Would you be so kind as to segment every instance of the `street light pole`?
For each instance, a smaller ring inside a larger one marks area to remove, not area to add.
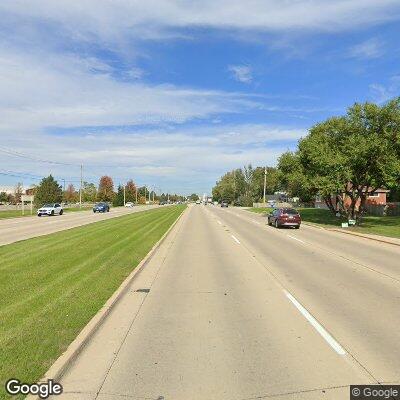
[[[80,208],[82,208],[82,194],[83,178],[83,166],[81,163],[80,170],[80,183],[79,198]]]
[[[263,198],[263,202],[265,205],[266,201],[266,182],[267,170],[265,165],[264,174],[264,183]]]

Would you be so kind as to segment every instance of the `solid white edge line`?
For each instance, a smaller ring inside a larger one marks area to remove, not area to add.
[[[340,355],[345,355],[346,351],[342,347],[319,323],[290,293],[285,290],[284,291],[288,298],[300,312],[311,324],[317,331],[335,351]]]
[[[293,236],[289,235],[287,235],[288,237],[300,242],[304,244],[305,242]]]
[[[232,238],[239,244],[240,244],[240,241],[233,235],[231,235]]]

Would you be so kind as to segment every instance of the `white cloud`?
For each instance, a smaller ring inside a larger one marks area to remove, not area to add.
[[[206,192],[221,174],[227,170],[250,163],[254,165],[274,164],[278,156],[301,137],[307,134],[305,130],[258,124],[243,124],[239,125],[216,125],[193,128],[180,128],[169,133],[161,129],[144,129],[134,132],[127,128],[117,131],[99,130],[90,134],[75,134],[51,135],[40,131],[30,136],[1,134],[10,148],[18,148],[21,153],[32,154],[32,148],[36,157],[55,160],[76,165],[69,167],[36,163],[5,155],[0,158],[0,168],[15,171],[34,171],[35,175],[46,175],[51,172],[57,177],[79,177],[79,164],[83,163],[86,178],[97,181],[99,175],[107,173],[114,177],[117,184],[131,177],[142,183],[168,185],[178,190],[193,191],[200,189]]]
[[[370,84],[369,86],[373,100],[378,103],[383,103],[394,98],[394,97],[399,96],[400,88],[400,76],[396,75],[391,77],[387,85],[376,83]]]
[[[136,67],[134,67],[130,69],[127,74],[128,74],[129,77],[133,79],[138,80],[142,78],[146,75],[144,70],[140,68]]]
[[[165,0],[132,1],[92,0],[71,1],[67,0],[36,0],[34,7],[25,0],[3,0],[0,4],[1,12],[5,19],[17,16],[25,18],[25,22],[42,20],[51,23],[55,23],[82,39],[92,40],[93,36],[105,41],[114,41],[129,32],[135,35],[139,32],[146,37],[157,37],[164,34],[171,34],[171,29],[202,26],[220,29],[232,29],[282,32],[301,29],[327,31],[335,31],[373,24],[399,18],[399,4],[397,0],[330,0],[287,0],[283,1],[267,0],[204,0],[200,2],[193,1]]]
[[[233,78],[238,81],[244,83],[251,83],[253,79],[252,74],[252,70],[249,66],[243,65],[231,65],[227,68],[232,74]]]
[[[219,91],[193,90],[189,88],[179,88],[172,85],[149,85],[115,80],[102,65],[68,55],[48,54],[43,58],[41,54],[35,55],[27,53],[12,52],[0,47],[0,90],[2,94],[0,101],[0,129],[33,128],[56,126],[60,127],[147,124],[166,122],[183,122],[197,118],[203,118],[226,112],[236,112],[258,106],[257,102],[244,95]],[[97,71],[93,73],[93,65],[96,65]]]
[[[380,40],[376,38],[372,38],[350,48],[349,53],[349,57],[368,59],[381,57],[384,53],[384,43]]]

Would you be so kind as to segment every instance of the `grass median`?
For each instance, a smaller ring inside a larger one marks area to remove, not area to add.
[[[0,360],[0,398],[7,398],[3,383],[12,376],[26,382],[35,382],[41,377],[113,293],[184,210],[185,206],[181,205],[155,209],[131,214],[44,236],[0,247],[0,273],[2,278],[0,282]]]
[[[361,226],[345,228],[346,230],[360,233],[381,235],[389,237],[400,238],[400,216],[364,216]],[[341,219],[332,214],[329,210],[324,209],[304,208],[299,208],[298,211],[299,211],[303,221],[332,228],[341,228],[341,224],[344,220]],[[257,213],[266,214],[272,211],[272,208],[250,208],[249,211]]]
[[[38,209],[34,208],[32,214],[30,213],[30,209],[28,205],[25,209],[25,212],[23,216],[22,211],[23,210],[1,210],[0,213],[0,219],[16,218],[25,217],[29,217],[36,216],[37,210]],[[81,207],[74,207],[64,208],[64,213],[76,212],[83,211],[91,210],[92,206],[86,207],[88,206],[80,208]]]

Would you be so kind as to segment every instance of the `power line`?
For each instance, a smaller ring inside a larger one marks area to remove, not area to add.
[[[0,169],[0,175],[13,177],[25,179],[37,180],[39,181],[43,179],[43,176],[35,175],[29,173]],[[59,176],[53,176],[56,178],[60,180],[64,180],[69,183],[76,183],[80,182],[79,178],[75,179],[77,180],[63,178]]]
[[[48,160],[36,157],[29,155],[10,149],[4,148],[5,147],[0,147],[0,152],[2,152],[9,155],[27,159],[38,162],[47,163],[58,165],[72,166],[76,166],[76,164],[67,163],[50,160]]]

